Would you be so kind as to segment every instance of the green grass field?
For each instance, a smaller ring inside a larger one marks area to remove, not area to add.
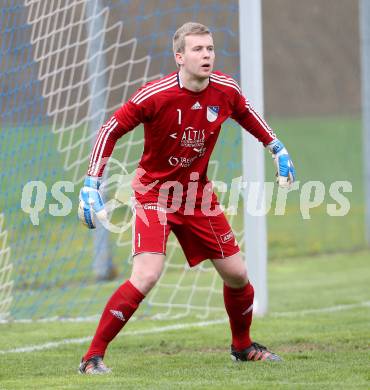
[[[97,323],[13,323],[0,325],[0,389],[89,389],[93,388],[136,389],[245,389],[287,388],[296,389],[368,389],[370,385],[369,361],[370,355],[370,330],[369,251],[359,251],[350,255],[342,254],[287,259],[273,262],[269,268],[270,314],[263,318],[255,318],[253,325],[254,340],[264,343],[283,356],[284,362],[276,364],[260,363],[235,364],[229,359],[228,350],[230,337],[227,323],[210,324],[206,326],[199,326],[199,319],[190,317],[176,321],[137,320],[130,323],[110,346],[105,361],[114,370],[110,376],[98,377],[86,377],[76,374],[80,357],[88,345],[88,341],[81,342],[77,339],[91,336]],[[40,351],[2,353],[10,350],[32,346],[44,346],[47,342],[62,343]],[[173,327],[180,324],[184,329],[160,329],[164,327]],[[72,344],[61,344],[68,338]]]

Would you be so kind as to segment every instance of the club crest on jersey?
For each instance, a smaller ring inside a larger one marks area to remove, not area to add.
[[[213,122],[217,119],[220,107],[218,106],[207,106],[207,119],[209,122]]]

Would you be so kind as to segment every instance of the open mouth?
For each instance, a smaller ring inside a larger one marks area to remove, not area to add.
[[[210,68],[210,64],[203,64],[201,67],[202,69],[209,70]]]

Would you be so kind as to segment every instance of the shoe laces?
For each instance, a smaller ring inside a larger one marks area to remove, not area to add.
[[[251,346],[255,348],[254,349],[260,352],[264,352],[267,351],[267,348],[264,346],[256,342],[252,342]]]
[[[85,362],[85,370],[89,364],[92,364],[94,368],[92,369],[100,369],[105,370],[106,368],[104,363],[101,357],[99,356],[93,356]]]

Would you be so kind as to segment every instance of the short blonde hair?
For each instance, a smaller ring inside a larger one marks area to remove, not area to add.
[[[187,22],[180,27],[175,33],[173,37],[173,49],[174,57],[178,53],[183,53],[185,49],[185,37],[189,35],[201,35],[208,34],[212,36],[211,32],[208,27],[199,23],[191,22]]]

